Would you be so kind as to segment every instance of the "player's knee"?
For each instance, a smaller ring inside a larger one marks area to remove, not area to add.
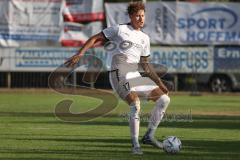
[[[134,102],[139,101],[139,98],[137,94],[138,93],[132,92],[128,94],[125,99],[128,103],[130,106],[132,103],[136,103]]]
[[[161,88],[157,88],[153,90],[152,91],[149,96],[148,99],[151,100],[155,101],[156,102],[159,98],[160,97],[165,94],[162,90],[159,89]]]
[[[164,94],[156,101],[158,107],[161,107],[163,110],[164,112],[168,106],[170,102],[170,97],[168,95]]]
[[[136,100],[130,104],[130,115],[131,117],[135,117],[138,118],[139,117],[140,109],[140,100],[138,99]]]
[[[167,105],[170,103],[170,97],[167,95],[165,94],[161,96],[160,99],[162,99],[163,103]]]

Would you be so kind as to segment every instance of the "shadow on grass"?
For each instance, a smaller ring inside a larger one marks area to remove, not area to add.
[[[15,154],[19,158],[12,158],[4,157],[0,158],[5,160],[10,159],[30,160],[34,159],[48,159],[52,160],[61,159],[65,160],[74,159],[89,159],[93,160],[98,159],[128,159],[146,159],[150,160],[155,159],[172,159],[170,160],[180,159],[184,160],[189,159],[201,159],[208,160],[223,159],[221,160],[230,159],[239,159],[240,155],[239,151],[239,147],[240,141],[223,141],[201,140],[182,140],[183,148],[179,154],[175,155],[169,155],[160,150],[142,144],[142,148],[144,152],[144,156],[135,156],[131,155],[130,150],[129,140],[125,139],[103,139],[99,138],[87,139],[78,139],[56,138],[30,138],[26,140],[39,141],[55,141],[56,145],[60,142],[61,145],[67,149],[55,148],[57,149],[10,149],[0,150],[1,155],[8,154]],[[27,156],[25,155],[31,155],[38,158],[22,158]],[[67,144],[72,144],[72,148],[68,148]],[[47,158],[48,157],[58,157],[60,158]],[[108,143],[110,143],[112,147],[109,147]],[[76,142],[73,145],[72,141]],[[61,142],[65,142],[64,144]],[[125,144],[127,145],[120,145]],[[66,144],[66,146],[63,145]],[[116,147],[113,146],[116,145]]]
[[[11,120],[11,117],[19,117],[18,121],[11,121],[11,123],[22,124],[33,124],[33,126],[36,124],[57,125],[93,125],[100,126],[98,125],[119,126],[128,126],[128,122],[127,117],[122,117],[118,115],[108,115],[92,121],[87,122],[71,123],[64,122],[56,119],[52,113],[38,113],[18,112],[14,113],[10,112],[0,112],[0,117],[6,117]],[[166,120],[161,123],[160,126],[172,128],[203,128],[224,129],[240,129],[240,116],[216,116],[218,115],[210,116],[194,115],[191,119],[187,119],[189,117],[185,117],[186,119],[175,119],[176,120],[169,119],[167,122]],[[141,121],[141,125],[143,126],[147,126],[148,122],[147,123],[148,119],[142,119]],[[41,120],[41,118],[45,118],[43,117],[52,118],[51,120],[46,119],[46,118]],[[33,117],[36,119],[31,119]],[[39,116],[39,120],[37,118],[38,118]]]
[[[111,138],[110,139],[108,138],[71,138],[71,136],[65,136],[67,137],[49,138],[35,138],[37,137],[33,138],[16,138],[16,140],[23,140],[40,141],[46,141],[50,142],[48,141],[61,142],[73,142],[80,143],[84,142],[84,145],[87,145],[87,143],[91,146],[93,145],[90,143],[97,144],[101,143],[114,144],[126,144],[130,146],[130,139],[123,139],[113,138],[115,139]]]

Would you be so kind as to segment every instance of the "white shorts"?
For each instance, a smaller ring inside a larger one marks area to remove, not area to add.
[[[136,92],[138,95],[140,99],[147,99],[149,95],[152,90],[158,87],[150,78],[146,77],[142,77],[138,71],[134,72],[129,72],[125,75],[119,75],[119,71],[118,70],[114,70],[109,72],[109,77],[111,85],[113,89],[119,96],[121,98],[124,100],[125,100],[126,96],[132,91]]]

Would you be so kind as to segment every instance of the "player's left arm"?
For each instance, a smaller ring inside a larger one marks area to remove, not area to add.
[[[163,92],[167,94],[169,92],[167,88],[162,81],[155,71],[153,67],[149,62],[149,57],[147,56],[141,56],[140,60],[140,64],[142,67],[144,71],[144,76],[147,76],[148,77],[156,83]]]

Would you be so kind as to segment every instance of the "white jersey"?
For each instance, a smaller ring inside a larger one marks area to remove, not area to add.
[[[125,24],[123,25],[118,25],[104,29],[102,32],[109,41],[105,45],[104,47],[110,55],[111,66],[110,77],[110,81],[113,89],[117,92],[119,96],[123,99],[132,91],[135,91],[141,97],[147,97],[151,91],[157,87],[153,81],[146,77],[142,77],[138,71],[138,65],[141,56],[150,56],[150,43],[149,36],[141,31],[134,30],[130,24]]]
[[[150,54],[150,43],[149,36],[143,32],[133,29],[133,27],[129,24],[122,24],[110,27],[109,27],[105,29],[102,31],[104,35],[109,41],[109,44],[104,48],[113,56],[116,54],[124,54],[126,57],[126,62],[129,63],[139,63],[141,55],[142,56],[149,56]]]

